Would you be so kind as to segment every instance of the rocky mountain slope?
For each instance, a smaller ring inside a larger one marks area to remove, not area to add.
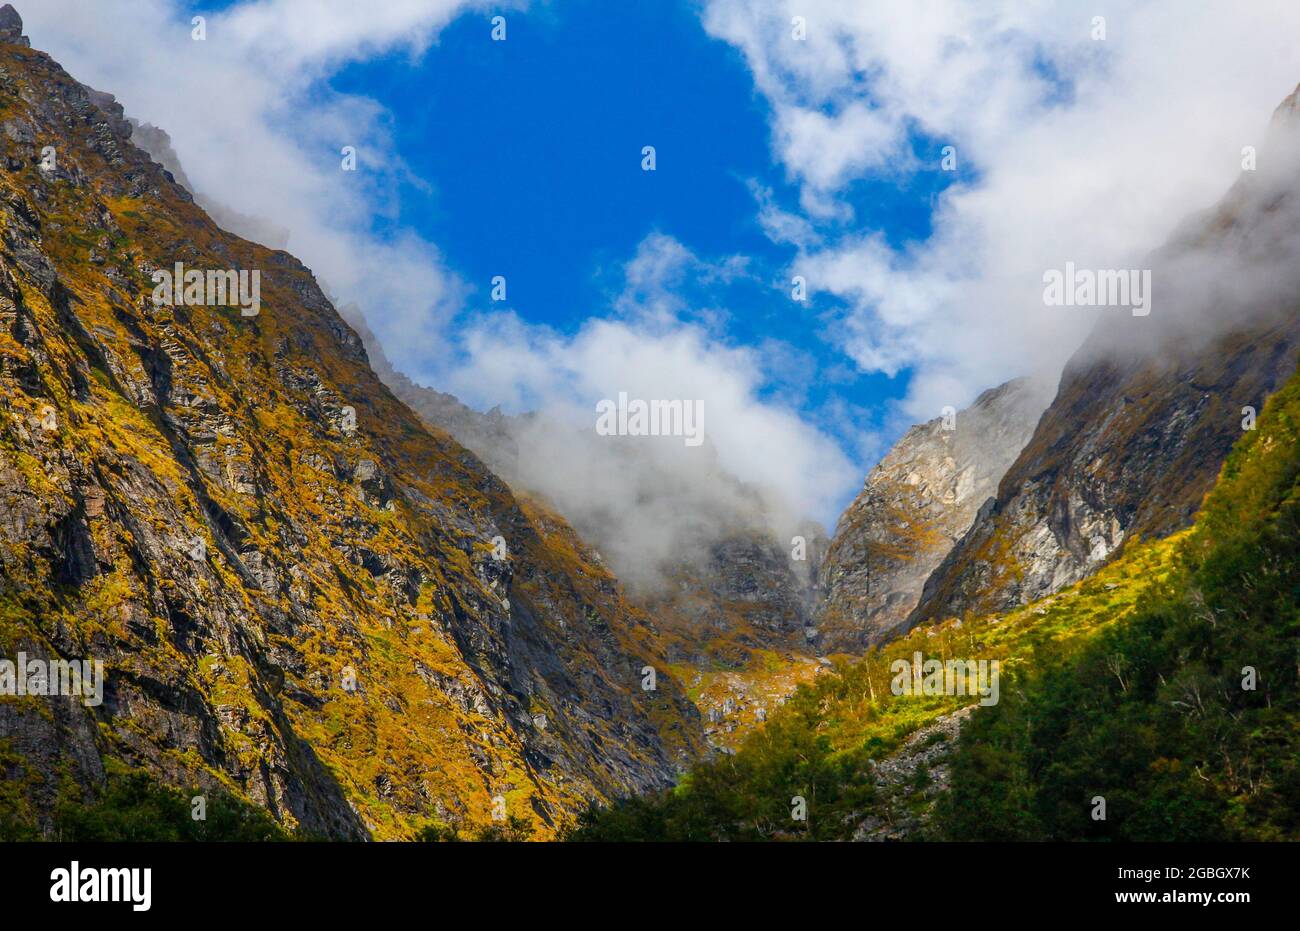
[[[817,569],[826,541],[822,528],[811,523],[799,528],[806,541],[798,558],[758,519],[737,526],[714,528],[689,555],[660,566],[649,583],[623,589],[622,595],[644,612],[667,661],[682,680],[699,709],[706,739],[715,746],[730,747],[745,732],[761,724],[763,716],[819,667],[811,657]],[[392,366],[358,305],[339,306],[339,313],[360,337],[373,371],[395,396],[431,425],[449,433],[507,481],[515,495],[546,514],[554,527],[567,523],[538,487],[548,483],[528,454],[527,438],[540,428],[537,414],[505,415],[498,408],[483,414],[460,402],[455,396],[416,383]],[[132,139],[199,200],[164,130],[132,121]],[[220,225],[261,241],[269,222],[244,217],[218,203],[199,201]],[[582,538],[605,550],[619,529],[600,520],[598,512],[582,509],[574,516],[583,526]],[[583,547],[593,563],[605,563],[593,548]],[[735,497],[744,497],[741,483],[731,480]],[[527,450],[521,460],[521,440]]]
[[[857,659],[842,658],[768,713],[764,727],[745,736],[736,752],[697,764],[681,788],[626,801],[587,818],[577,838],[606,841],[635,840],[707,841],[896,839],[923,827],[947,785],[949,759],[959,727],[978,695],[895,694],[896,662],[912,663],[919,652],[925,661],[965,658],[999,662],[1002,692],[1010,688],[1005,677],[1033,662],[1044,641],[1059,649],[1072,649],[1132,613],[1144,589],[1169,570],[1176,542],[1163,541],[1132,550],[1126,557],[1072,588],[1008,615],[918,627]],[[805,821],[792,816],[791,799],[797,796],[806,801]]]
[[[703,558],[667,566],[668,585],[664,590],[649,589],[634,593],[664,632],[670,657],[703,668],[716,665],[734,668],[746,666],[755,650],[811,653],[813,611],[817,595],[815,585],[819,550],[826,545],[817,530],[806,530],[804,559],[791,558],[794,547],[781,545],[763,528],[736,527],[708,543]]]
[[[79,84],[45,54],[27,48],[10,7],[0,27],[0,391],[0,648],[6,656],[100,658],[107,667],[103,703],[92,708],[70,697],[0,697],[0,754],[12,817],[39,824],[60,799],[95,794],[110,766],[136,766],[164,782],[218,786],[262,806],[284,825],[330,837],[405,837],[430,824],[475,829],[509,814],[543,837],[588,801],[664,786],[703,747],[698,716],[669,672],[649,619],[625,600],[616,581],[556,516],[516,495],[472,454],[402,405],[371,371],[363,346],[297,259],[226,234],[139,148],[119,107]],[[153,273],[179,262],[192,270],[259,271],[261,304],[256,316],[210,302],[155,302]],[[654,692],[641,689],[646,665],[661,667]]]
[[[980,508],[996,492],[998,483],[1033,433],[1037,420],[1050,399],[1047,387],[1039,381],[1019,379],[985,392],[968,408],[946,419],[941,417],[911,428],[869,474],[863,490],[841,517],[819,572],[822,596],[817,615],[818,647],[824,652],[855,653],[906,631],[907,619],[919,601],[925,581],[972,524]]]
[[[823,530],[811,522],[797,528],[804,542],[798,547],[779,541],[762,519],[702,524],[702,534],[681,557],[663,563],[638,584],[625,584],[624,596],[644,612],[667,661],[700,712],[706,741],[714,747],[730,751],[801,683],[810,680],[823,667],[814,659],[819,568],[827,543]],[[520,495],[558,514],[558,507],[536,488],[547,482],[530,459],[527,436],[539,427],[535,415],[507,416],[496,409],[481,414],[451,395],[417,384],[391,366],[356,306],[341,309],[367,345],[375,370],[400,399],[429,423],[446,430],[484,459]],[[600,519],[598,499],[568,517],[582,530],[580,536],[602,552],[614,548],[618,527]],[[609,565],[619,576],[633,568],[623,559]],[[744,496],[739,482],[730,480],[736,497]]]
[[[927,582],[909,624],[938,618],[1004,611],[1060,589],[1094,572],[1134,537],[1161,537],[1190,524],[1242,429],[1295,368],[1300,342],[1300,278],[1295,261],[1300,212],[1295,180],[1300,176],[1300,126],[1293,94],[1274,117],[1267,172],[1247,173],[1217,208],[1189,220],[1152,259],[1159,303],[1148,318],[1117,312],[1103,317],[1092,337],[1067,365],[1057,394],[1025,448],[1004,476],[995,499]]]

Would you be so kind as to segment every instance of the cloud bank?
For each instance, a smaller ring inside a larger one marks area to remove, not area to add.
[[[755,348],[730,345],[706,324],[683,318],[689,310],[672,288],[684,276],[703,281],[741,273],[735,261],[704,262],[671,237],[649,236],[623,271],[626,284],[611,316],[591,318],[571,336],[529,324],[509,312],[473,318],[464,335],[466,363],[447,374],[452,392],[478,406],[504,401],[516,409],[541,411],[547,415],[519,437],[521,468],[533,487],[551,496],[566,514],[607,512],[632,514],[618,522],[629,539],[663,533],[664,526],[690,527],[655,549],[655,559],[698,535],[700,526],[718,528],[761,515],[782,535],[804,515],[834,515],[845,489],[859,480],[858,472],[835,442],[787,406],[762,399],[764,387],[781,377],[768,369],[774,357]],[[700,401],[703,407],[706,444],[695,449],[672,437],[633,438],[620,443],[594,433],[597,401],[617,398],[622,391],[631,398]]]

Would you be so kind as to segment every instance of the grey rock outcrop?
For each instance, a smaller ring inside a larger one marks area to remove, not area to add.
[[[903,633],[928,577],[970,527],[980,509],[996,491],[998,482],[1030,437],[1050,397],[1046,384],[1025,377],[984,392],[969,408],[947,419],[939,418],[911,428],[869,474],[862,492],[842,515],[821,567],[819,580],[823,595],[817,614],[817,641],[822,652],[855,652]]]
[[[0,9],[0,41],[30,47],[30,40],[23,33],[23,23],[21,17],[11,4],[6,3]]]

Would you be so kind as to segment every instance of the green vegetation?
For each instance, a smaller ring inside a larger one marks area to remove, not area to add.
[[[672,792],[588,810],[568,837],[575,840],[679,840],[840,839],[850,837],[864,815],[917,804],[891,787],[880,790],[870,772],[870,761],[888,758],[911,734],[972,702],[967,696],[893,696],[891,663],[911,659],[917,651],[939,660],[960,658],[1000,660],[1004,672],[1068,647],[1131,612],[1144,585],[1168,572],[1178,539],[1136,546],[1130,556],[1072,589],[1007,616],[923,628],[799,687],[762,727],[746,736],[738,752],[696,766]],[[792,800],[798,795],[807,801],[807,822],[792,819]]]
[[[37,840],[91,842],[126,841],[286,841],[292,839],[264,810],[222,791],[194,789],[187,791],[158,784],[153,777],[141,771],[124,771],[111,774],[106,787],[92,802],[65,800],[54,809],[52,830],[43,833],[30,823],[11,818],[0,819],[0,841],[30,841]],[[194,820],[192,798],[200,795],[204,797],[204,819]]]
[[[938,832],[955,839],[1272,840],[1300,838],[1300,692],[1297,671],[1300,606],[1300,379],[1295,378],[1271,400],[1255,431],[1246,434],[1228,460],[1170,579],[1148,590],[1134,615],[1073,655],[1065,655],[1018,680],[997,707],[974,716],[954,761],[954,791],[939,805]],[[1106,820],[1092,819],[1094,796],[1106,799]]]
[[[420,830],[415,837],[416,842],[437,842],[441,843],[465,841],[488,842],[523,842],[535,838],[532,822],[525,818],[511,815],[504,821],[485,826],[476,826],[460,824],[450,825],[440,822],[434,822]]]
[[[696,767],[672,792],[589,810],[568,837],[575,840],[844,839],[869,815],[893,822],[901,810],[922,816],[914,837],[954,839],[1294,839],[1300,836],[1300,694],[1297,684],[1300,580],[1300,376],[1269,401],[1256,430],[1242,436],[1193,530],[1159,542],[1131,543],[1121,558],[1087,581],[1017,612],[919,630],[803,687],[735,754]],[[889,691],[890,663],[919,651],[932,658],[998,658],[1003,666],[999,704],[976,708],[953,756],[951,789],[931,808],[923,799],[934,774],[920,765],[904,784],[874,777],[870,761],[887,759],[911,734],[972,699],[897,697]],[[791,799],[807,799],[807,822],[792,819]],[[1093,821],[1093,797],[1106,798],[1107,820]],[[1256,689],[1243,688],[1248,666],[1255,669]]]

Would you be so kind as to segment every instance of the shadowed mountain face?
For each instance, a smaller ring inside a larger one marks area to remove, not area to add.
[[[912,427],[867,477],[864,489],[843,514],[818,575],[823,592],[817,619],[817,642],[822,652],[857,652],[906,632],[908,618],[919,600],[926,579],[962,537],[1030,436],[1049,397],[1044,384],[1023,378],[984,392],[968,410]]]
[[[1031,439],[1002,480],[995,498],[931,577],[909,624],[947,617],[1001,612],[1052,593],[1093,573],[1134,537],[1162,537],[1191,524],[1231,447],[1253,423],[1254,414],[1295,369],[1300,340],[1300,199],[1295,191],[1300,174],[1300,125],[1295,94],[1277,110],[1260,172],[1247,172],[1215,209],[1189,219],[1151,260],[1156,300],[1149,318],[1118,311],[1107,314],[1066,368],[1056,396]]]
[[[0,31],[0,397],[0,650],[6,656],[103,660],[104,702],[93,707],[71,697],[0,699],[0,745],[17,817],[39,823],[62,796],[92,796],[113,765],[140,766],[167,782],[231,787],[287,824],[332,837],[404,837],[429,824],[487,825],[500,804],[543,836],[585,802],[666,785],[702,745],[698,715],[665,668],[661,644],[646,618],[558,516],[516,496],[475,456],[401,404],[371,371],[364,347],[299,261],[219,230],[181,186],[131,142],[132,128],[112,99],[81,86],[45,55],[15,41],[19,26]],[[260,273],[260,312],[249,315],[203,289],[157,302],[153,274],[179,263],[189,270]],[[646,665],[659,669],[655,691],[641,688]]]

